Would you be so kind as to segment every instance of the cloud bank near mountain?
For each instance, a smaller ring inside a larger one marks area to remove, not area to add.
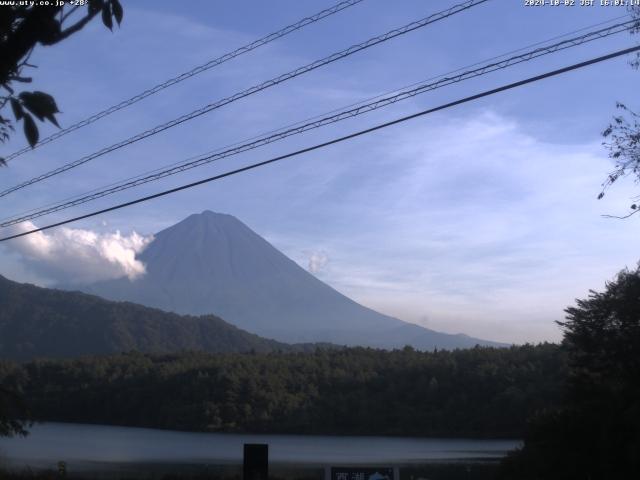
[[[66,284],[84,284],[97,281],[127,277],[132,280],[146,274],[145,265],[135,258],[153,240],[153,236],[143,236],[134,231],[128,235],[123,235],[120,231],[104,233],[83,229],[61,228],[49,232],[40,232],[6,242],[9,250],[17,254],[25,266],[54,281]],[[13,229],[14,234],[37,228],[32,222],[24,222]]]

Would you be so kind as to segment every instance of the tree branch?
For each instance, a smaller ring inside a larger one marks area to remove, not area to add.
[[[61,16],[60,24],[62,25],[63,22],[71,15],[81,7],[79,5],[75,5],[77,6],[72,7],[68,12]]]
[[[0,83],[5,83],[10,75],[14,73],[21,60],[26,57],[39,41],[42,42],[45,32],[51,34],[50,27],[52,22],[56,22],[55,16],[62,7],[43,6],[39,6],[28,11],[25,15],[24,19],[19,25],[14,32],[9,35],[7,41],[0,45]]]
[[[32,78],[31,77],[11,76],[10,76],[8,80],[10,81],[14,81],[22,83],[30,83],[32,82]]]
[[[637,209],[624,216],[608,215],[606,214],[600,216],[604,218],[617,219],[626,219],[639,212],[640,212],[640,209]]]
[[[58,42],[79,31],[90,21],[97,15],[98,11],[90,12],[82,19],[77,22],[73,25],[66,29],[61,32],[54,43],[58,43]]]

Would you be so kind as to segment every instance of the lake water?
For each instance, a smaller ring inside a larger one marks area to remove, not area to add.
[[[396,465],[422,464],[434,461],[476,460],[502,457],[507,451],[517,447],[520,442],[516,440],[491,440],[378,437],[358,437],[197,433],[109,426],[54,423],[33,425],[30,435],[25,438],[0,438],[0,463],[13,467],[54,468],[58,461],[63,460],[71,466],[141,464],[239,464],[242,460],[243,443],[268,443],[270,463],[308,466],[357,464]]]

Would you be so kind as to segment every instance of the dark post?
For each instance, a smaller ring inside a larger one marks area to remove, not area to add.
[[[268,480],[268,444],[244,444],[243,478],[243,480]]]
[[[66,462],[62,461],[59,461],[57,465],[58,467],[58,477],[62,479],[66,478],[67,476],[67,466]]]

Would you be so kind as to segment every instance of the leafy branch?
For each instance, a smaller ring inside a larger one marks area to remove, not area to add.
[[[120,26],[124,12],[119,0],[88,0],[86,11],[78,18],[81,7],[68,5],[54,6],[13,6],[0,9],[0,87],[6,91],[7,95],[0,97],[0,141],[4,144],[15,130],[14,123],[22,122],[24,134],[30,146],[35,146],[39,138],[38,121],[43,122],[47,121],[59,127],[55,114],[60,113],[54,98],[45,92],[35,91],[23,91],[16,94],[16,84],[30,83],[32,78],[22,73],[25,68],[36,68],[27,62],[31,54],[38,45],[47,46],[55,45],[81,30],[97,15],[101,15],[102,22],[109,30],[113,30],[114,21]],[[11,106],[13,120],[1,113],[7,105]],[[5,164],[4,159],[0,157],[0,164]]]

